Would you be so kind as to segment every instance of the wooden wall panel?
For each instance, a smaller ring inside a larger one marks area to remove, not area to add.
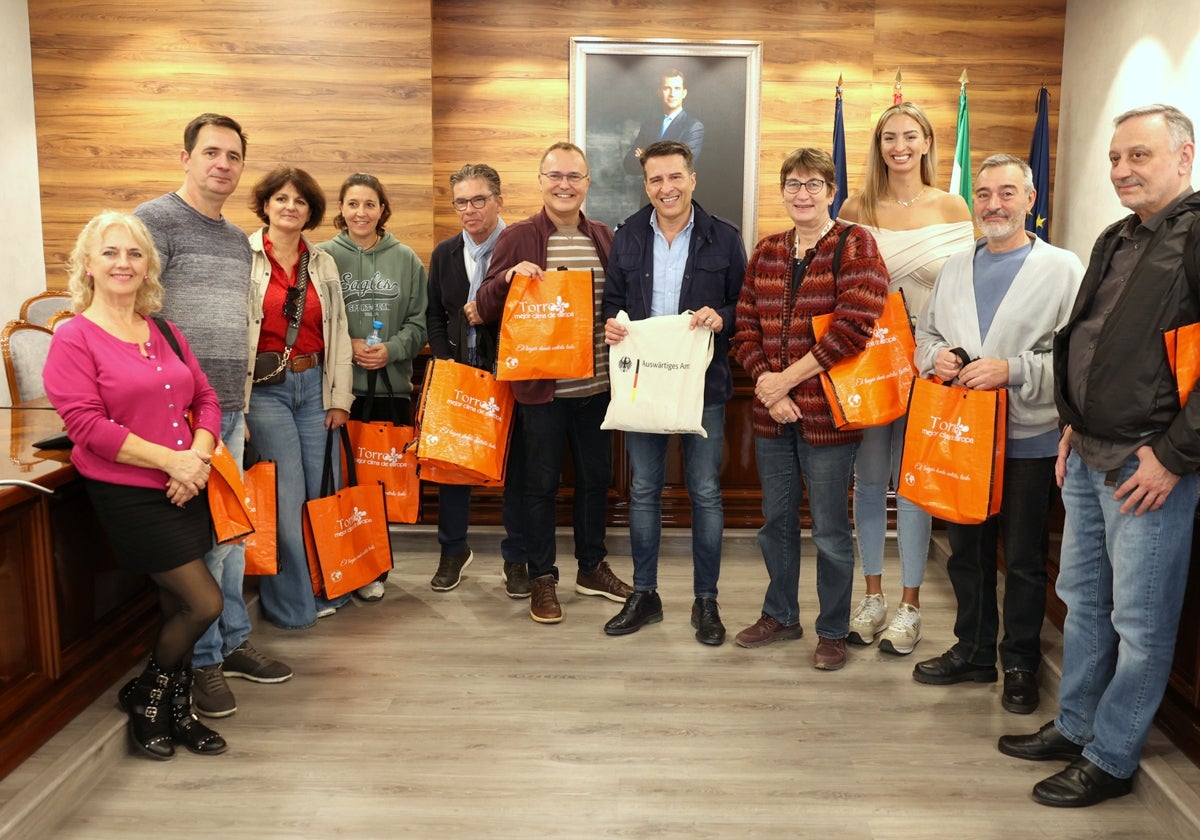
[[[203,110],[227,113],[241,122],[249,138],[246,169],[239,190],[226,204],[226,216],[248,232],[260,224],[247,205],[252,184],[275,164],[288,163],[310,171],[325,190],[329,205],[325,223],[312,234],[318,241],[332,236],[338,186],[350,172],[371,171],[389,187],[394,214],[388,228],[425,258],[432,249],[432,153],[429,0],[297,0],[255,3],[211,2],[196,7],[133,1],[85,5],[59,0],[31,2],[30,22],[48,286],[65,286],[64,261],[82,224],[102,208],[132,209],[138,202],[178,187],[183,177],[178,160],[184,124]]]
[[[905,99],[922,104],[934,123],[939,149],[939,187],[948,188],[953,156],[960,72],[968,68],[974,165],[999,150],[1026,157],[1033,129],[1035,96],[1042,81],[1051,91],[1051,133],[1055,137],[1066,0],[1035,0],[1018,8],[1003,0],[864,0],[813,4],[736,2],[709,8],[697,16],[692,1],[546,3],[516,0],[482,14],[475,0],[439,0],[433,7],[433,109],[438,236],[448,235],[456,225],[455,216],[441,204],[446,176],[464,161],[484,160],[496,166],[506,180],[507,218],[514,219],[539,204],[535,182],[523,180],[533,164],[523,162],[568,133],[569,40],[572,35],[617,38],[737,39],[763,41],[757,235],[761,236],[788,226],[774,183],[779,162],[798,145],[830,146],[835,82],[842,73],[850,190],[861,184],[871,129],[878,114],[892,102],[892,79],[898,66],[903,71]]]

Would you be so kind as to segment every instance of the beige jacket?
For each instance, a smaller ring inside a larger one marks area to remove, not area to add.
[[[325,346],[325,363],[323,367],[323,406],[325,410],[336,408],[349,411],[354,398],[352,389],[353,377],[351,346],[337,266],[333,257],[304,237],[311,258],[308,266],[310,281],[315,287],[322,308],[322,327]],[[249,236],[252,253],[252,266],[249,296],[249,355],[250,364],[246,380],[246,405],[249,406],[252,383],[253,360],[256,356],[262,321],[262,304],[271,273],[270,262],[263,247],[263,231],[259,229]]]

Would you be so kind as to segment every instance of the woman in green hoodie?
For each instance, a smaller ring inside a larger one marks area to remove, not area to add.
[[[341,232],[333,239],[320,244],[336,261],[344,300],[353,355],[353,402],[350,419],[387,421],[397,417],[401,423],[411,424],[412,360],[426,344],[427,273],[416,253],[384,229],[392,211],[383,184],[373,175],[358,172],[347,178],[341,187],[335,225]],[[357,594],[366,601],[382,598],[384,577],[360,589]],[[368,417],[366,397],[374,392]]]

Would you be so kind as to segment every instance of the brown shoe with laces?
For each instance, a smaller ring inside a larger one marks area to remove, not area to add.
[[[531,582],[530,617],[536,622],[546,624],[560,623],[563,619],[563,613],[556,594],[557,582],[552,573],[535,578]]]
[[[840,670],[846,663],[846,638],[835,639],[820,637],[813,655],[813,668],[820,670]]]
[[[628,584],[620,580],[611,569],[607,561],[601,560],[591,572],[586,573],[582,570],[578,571],[575,586],[575,591],[580,594],[604,597],[618,603],[624,603],[633,593],[633,588]]]
[[[734,638],[739,647],[754,648],[782,640],[797,639],[803,637],[803,630],[800,624],[786,626],[773,617],[763,613],[755,624],[740,631]]]

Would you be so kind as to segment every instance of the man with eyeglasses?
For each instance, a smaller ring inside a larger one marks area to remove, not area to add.
[[[693,168],[699,159],[703,145],[705,129],[703,123],[683,110],[683,104],[688,94],[685,75],[675,67],[663,71],[657,93],[662,105],[662,116],[649,119],[643,123],[632,148],[624,158],[624,169],[628,174],[643,175],[640,161],[645,149],[655,142],[665,139],[680,142],[690,147],[693,158]]]
[[[487,164],[466,164],[450,176],[452,204],[460,219],[463,230],[437,244],[432,254],[428,282],[427,326],[430,349],[433,356],[495,372],[498,325],[495,321],[486,324],[479,316],[476,296],[488,271],[497,241],[506,225],[499,215],[504,203],[499,173]],[[471,496],[470,485],[439,485],[438,541],[441,549],[438,570],[430,581],[434,591],[450,591],[459,585],[463,571],[474,558],[467,541]],[[501,512],[507,536],[501,542],[502,574],[507,596],[516,599],[529,597],[530,587],[521,536],[521,444],[518,424],[512,438]]]
[[[223,204],[238,186],[244,167],[246,139],[240,124],[227,116],[207,112],[193,119],[184,130],[184,146],[179,158],[186,177],[180,189],[140,204],[134,212],[150,230],[162,260],[163,315],[182,329],[219,397],[222,413],[222,441],[236,461],[241,463],[245,439],[244,410],[248,396],[249,381],[248,296],[252,263],[248,237],[222,214]],[[251,624],[243,594],[245,559],[244,543],[214,546],[204,558],[225,599],[221,615],[195,645],[191,665],[194,674],[193,701],[197,712],[210,717],[224,717],[235,713],[238,705],[225,677],[239,677],[259,683],[280,683],[293,677],[292,668],[257,651],[248,640]]]
[[[623,309],[632,321],[692,311],[691,328],[711,330],[716,342],[706,374],[702,423],[706,435],[680,434],[691,513],[694,601],[690,618],[699,643],[716,646],[724,642],[726,633],[716,603],[724,524],[720,474],[726,401],[733,395],[728,342],[734,332],[735,309],[746,269],[746,253],[737,227],[704,211],[692,198],[696,183],[692,150],[678,141],[657,141],[646,148],[640,158],[649,205],[628,218],[615,234],[603,305],[606,343],[618,346],[629,331],[614,318]],[[634,571],[634,591],[620,612],[603,627],[608,636],[627,635],[664,617],[656,584],[661,530],[661,504],[670,434],[625,432],[624,439],[632,470],[630,533]]]
[[[542,211],[509,227],[499,237],[488,274],[476,298],[478,317],[485,323],[500,319],[511,279],[518,273],[541,280],[546,270],[563,268],[592,271],[594,375],[589,379],[513,381],[524,455],[522,538],[524,542],[531,586],[530,616],[536,623],[558,623],[564,618],[556,591],[559,574],[556,564],[556,495],[560,485],[563,450],[569,444],[574,470],[573,506],[575,553],[578,563],[575,592],[623,603],[633,590],[608,567],[605,540],[607,496],[611,475],[611,433],[600,428],[609,405],[608,356],[600,313],[613,233],[604,225],[587,219],[581,210],[590,182],[588,161],[581,148],[563,141],[548,147],[540,160],[538,179],[544,203]]]

